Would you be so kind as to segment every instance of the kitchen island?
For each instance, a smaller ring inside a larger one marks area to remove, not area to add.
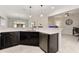
[[[9,28],[7,29],[0,29],[0,49],[3,49],[11,47],[17,45],[25,45],[38,46],[45,52],[48,53],[54,53],[58,51],[59,50],[59,46],[60,32],[61,32],[59,28],[47,29],[26,29],[28,28],[22,29],[18,28],[18,29]]]

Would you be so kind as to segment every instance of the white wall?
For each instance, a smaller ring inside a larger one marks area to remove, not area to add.
[[[38,25],[42,24],[43,28],[47,28],[48,26],[48,17],[44,17],[44,18],[37,19],[39,18],[31,19],[30,23],[31,22],[35,22],[35,26],[40,26]]]
[[[56,10],[51,14],[48,16],[52,16],[63,13],[67,11],[68,11],[79,8],[79,5],[73,5],[65,7],[64,7],[60,9]]]
[[[71,34],[72,35],[73,26],[74,27],[79,27],[79,14],[71,14],[70,19],[74,20],[73,21],[73,24],[71,25],[67,25],[65,24],[66,18],[64,19],[63,23],[60,24],[64,25],[62,33],[65,34]]]
[[[59,22],[59,27],[62,28],[63,28],[62,33],[63,34],[67,34],[72,35],[72,31],[73,27],[79,27],[79,13],[77,14],[71,14],[69,18],[73,20],[73,24],[71,25],[67,25],[66,26],[65,21],[68,19],[62,15],[64,14],[59,14],[59,17],[58,15],[53,17],[55,18],[53,20],[55,21],[54,24],[57,25],[55,24]],[[53,23],[53,22],[52,21],[52,23]]]
[[[39,19],[38,22],[38,27],[41,23],[43,27],[43,28],[47,28],[48,26],[48,18],[46,17],[42,19]]]

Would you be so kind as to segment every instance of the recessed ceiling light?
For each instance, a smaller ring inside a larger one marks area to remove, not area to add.
[[[55,7],[51,7],[51,9],[55,9]]]

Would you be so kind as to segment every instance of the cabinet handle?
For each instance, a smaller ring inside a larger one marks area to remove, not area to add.
[[[0,36],[1,38],[1,33]]]

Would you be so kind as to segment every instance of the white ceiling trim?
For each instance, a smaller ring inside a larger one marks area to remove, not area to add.
[[[79,6],[68,6],[70,7],[65,7],[54,11],[54,12],[49,15],[50,16],[52,16],[62,13],[75,9],[79,8]]]

